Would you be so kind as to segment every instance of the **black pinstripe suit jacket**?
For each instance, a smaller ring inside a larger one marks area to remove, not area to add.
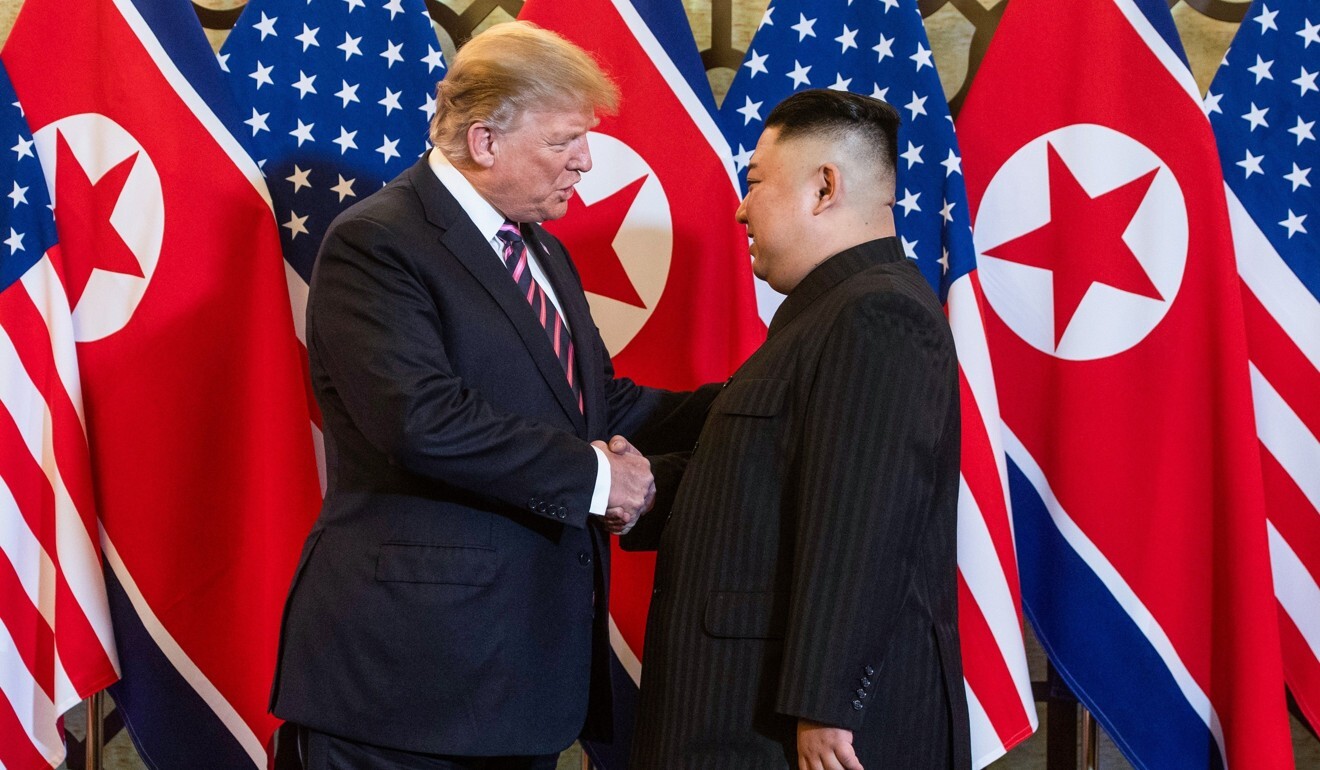
[[[631,770],[730,770],[796,767],[795,726],[799,717],[850,729],[866,769],[969,767],[968,726],[956,623],[956,506],[959,447],[958,375],[952,336],[938,300],[893,238],[866,243],[832,257],[806,277],[777,311],[765,345],[735,374],[714,402],[669,514],[650,513],[624,547],[647,547],[659,539],[659,556],[646,640],[641,697]]]

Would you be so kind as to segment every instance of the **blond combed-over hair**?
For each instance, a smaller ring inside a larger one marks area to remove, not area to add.
[[[459,50],[444,79],[437,84],[436,112],[430,127],[431,142],[456,166],[472,162],[466,138],[471,125],[484,124],[500,132],[511,130],[522,115],[531,109],[588,109],[599,115],[613,115],[618,110],[619,92],[614,83],[590,54],[557,34],[524,20],[495,25],[474,37]]]

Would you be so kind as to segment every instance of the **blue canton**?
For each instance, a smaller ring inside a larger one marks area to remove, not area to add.
[[[434,90],[446,67],[423,0],[250,0],[218,57],[246,119],[242,140],[265,174],[279,224],[286,259],[306,281],[327,226],[340,211],[374,191],[410,166],[428,148],[428,127],[435,110]]]
[[[1320,200],[1315,191],[1320,179],[1311,175],[1320,157],[1317,147],[1320,86],[1320,0],[1254,0],[1203,102],[1216,136],[1226,182],[1276,250],[1314,297],[1320,300]]]
[[[36,152],[35,144],[7,72],[0,65],[0,141],[3,145],[0,157],[0,183],[5,189],[0,191],[7,199],[0,199],[0,291],[4,291],[25,274],[57,241],[56,229],[47,185]]]
[[[945,300],[949,285],[976,267],[960,156],[949,111],[933,60],[929,41],[915,0],[833,0],[829,2],[774,0],[763,17],[748,52],[719,113],[745,191],[746,168],[769,111],[790,93],[809,88],[831,88],[872,96],[894,104],[904,119],[899,131],[896,224],[905,251]]]

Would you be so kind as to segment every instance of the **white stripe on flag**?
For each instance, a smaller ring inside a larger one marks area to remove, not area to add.
[[[1233,191],[1226,184],[1225,188],[1239,275],[1251,291],[1272,316],[1280,327],[1315,368],[1320,369],[1320,304],[1282,259]]]
[[[55,628],[54,605],[55,601],[56,567],[47,551],[41,545],[24,518],[22,511],[9,486],[0,477],[0,549],[10,561],[29,600],[49,627]]]
[[[1272,524],[1267,522],[1269,543],[1276,596],[1280,604],[1290,617],[1313,652],[1320,657],[1320,611],[1320,587],[1292,548]]]
[[[76,340],[70,306],[61,280],[55,270],[48,253],[21,277],[21,281],[35,307],[44,320],[61,385],[71,400],[80,422],[79,428],[85,435],[85,420],[80,376],[78,372]]]
[[[1019,616],[1011,594],[1003,563],[998,559],[988,527],[965,480],[960,475],[957,533],[958,567],[995,640],[998,651],[1012,677],[1025,713],[1034,714],[1034,708]]]
[[[1040,496],[1061,536],[1096,576],[1145,637],[1159,656],[1190,706],[1209,728],[1216,742],[1221,757],[1227,757],[1220,718],[1205,692],[1190,673],[1163,628],[1113,565],[1065,511],[1052,491],[1044,472],[1006,423],[1003,433],[1008,454]]]
[[[957,352],[958,362],[975,400],[988,436],[1001,485],[1001,492],[1007,510],[1009,498],[1007,471],[1002,438],[998,427],[1001,423],[998,407],[998,399],[984,325],[975,283],[979,280],[979,273],[971,272],[954,282],[949,289],[946,306]],[[1009,517],[1010,532],[1013,525],[1012,516]]]
[[[33,458],[43,470],[54,493],[56,553],[50,557],[57,562],[76,601],[88,620],[101,645],[114,661],[115,647],[99,558],[89,532],[74,504],[53,455],[52,430],[53,418],[40,391],[27,375],[18,352],[8,334],[0,327],[0,371],[7,374],[0,378],[0,401],[16,419],[16,425]]]
[[[609,634],[611,645],[620,663],[633,681],[634,685],[640,687],[641,663],[618,629],[613,617],[610,615],[608,620],[609,624]]]
[[[294,325],[297,337],[304,347],[306,346],[306,311],[309,289],[308,285],[287,260],[284,260],[285,276],[291,302]]]
[[[964,678],[970,725],[972,764],[972,768],[982,768],[1005,754],[1005,748],[999,739],[997,732],[987,713],[974,692],[970,683]]]
[[[55,766],[64,758],[64,746],[57,727],[59,712],[33,679],[7,627],[0,622],[0,692],[9,703],[38,751]]]
[[[1316,472],[1320,467],[1320,442],[1252,362],[1250,372],[1258,435],[1261,441],[1301,490],[1313,508],[1320,511],[1320,476]]]

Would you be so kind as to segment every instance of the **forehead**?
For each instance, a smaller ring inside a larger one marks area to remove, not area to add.
[[[523,112],[514,124],[512,131],[526,131],[549,135],[572,135],[584,133],[600,123],[591,107],[571,105],[571,106],[537,108]]]
[[[759,139],[750,160],[750,165],[755,167],[759,170],[764,170],[768,167],[777,167],[781,165],[784,151],[784,143],[779,141],[779,128],[772,127],[764,130]]]

